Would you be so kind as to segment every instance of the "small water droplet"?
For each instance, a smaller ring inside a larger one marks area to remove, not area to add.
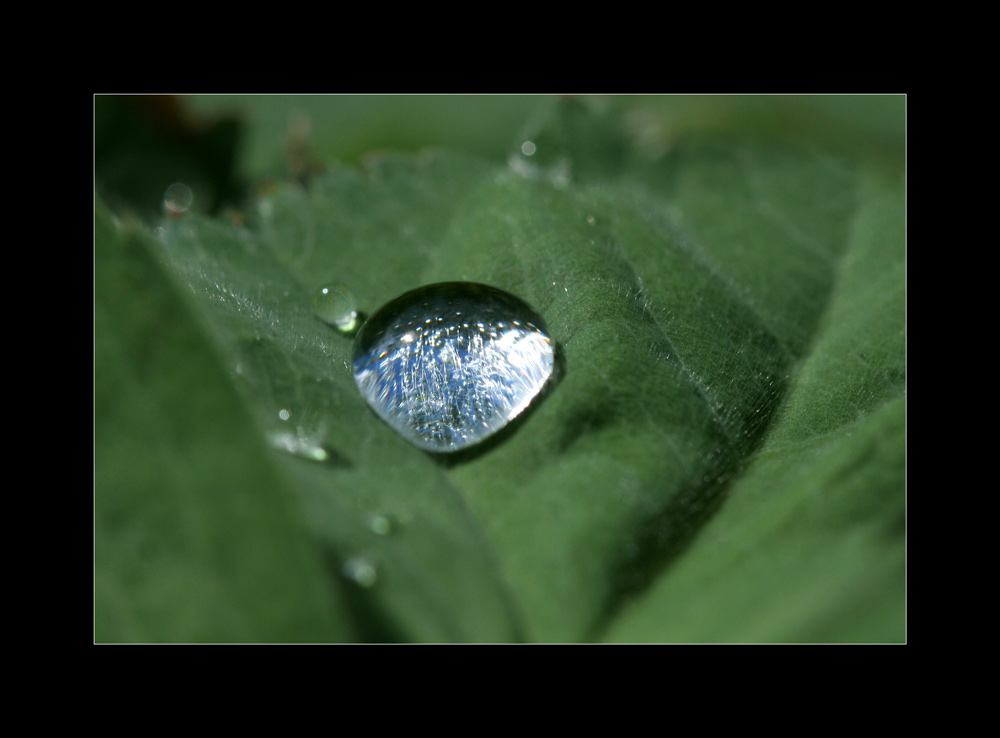
[[[368,525],[372,532],[377,535],[384,536],[392,532],[394,526],[391,518],[385,515],[377,514],[372,514],[368,520]]]
[[[337,283],[330,283],[322,286],[314,292],[311,301],[312,310],[317,317],[343,333],[352,333],[358,326],[358,314],[355,298],[347,288]]]
[[[167,188],[164,194],[163,203],[166,213],[171,216],[177,217],[181,215],[189,209],[193,203],[194,197],[192,189],[188,186],[182,183],[174,183]]]
[[[404,438],[420,448],[434,452],[455,452],[478,443],[502,429],[531,403],[552,376],[555,367],[554,346],[541,317],[521,299],[495,288],[466,281],[431,285],[405,293],[380,309],[363,325],[355,340],[353,371],[359,390],[372,409]],[[443,318],[429,325],[430,318]]]
[[[323,462],[329,459],[329,453],[319,440],[298,432],[293,433],[284,431],[271,433],[269,439],[272,446],[295,456],[312,461]]]
[[[527,140],[522,143],[521,149],[522,153],[526,156],[532,156],[536,152],[537,148],[535,144],[531,140]]]
[[[373,586],[377,580],[377,569],[374,563],[367,557],[358,555],[350,558],[345,561],[342,566],[342,572],[345,577],[362,587],[369,588]]]
[[[283,421],[288,421],[291,416],[291,412],[287,409],[282,409],[278,411],[279,418]]]

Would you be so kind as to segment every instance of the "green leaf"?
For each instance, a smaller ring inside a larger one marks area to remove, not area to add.
[[[221,470],[251,457],[273,474],[304,523],[283,530],[304,546],[329,552],[323,577],[335,608],[329,639],[424,641],[680,641],[899,640],[903,639],[905,411],[903,197],[900,185],[851,159],[783,141],[683,136],[640,137],[628,112],[599,112],[572,101],[560,103],[505,164],[455,151],[374,157],[361,170],[334,165],[303,187],[285,184],[266,193],[235,223],[194,214],[162,224],[159,251],[204,316],[239,401],[218,419],[253,416],[237,426],[276,449],[263,454],[238,447],[213,453]],[[561,381],[494,443],[444,462],[411,447],[374,416],[357,394],[349,367],[350,341],[310,315],[312,291],[332,279],[347,284],[366,313],[414,286],[455,279],[490,283],[526,299],[546,318],[564,360]],[[260,611],[245,616],[263,630],[287,627]],[[106,421],[108,439],[122,430],[121,417]],[[141,596],[122,583],[119,597],[129,604]],[[99,466],[98,501],[110,484]],[[284,563],[305,578],[310,567]],[[162,417],[155,427],[184,421]]]
[[[902,190],[887,183],[866,181],[860,184],[859,202],[826,311],[806,356],[799,363],[790,389],[762,447],[730,487],[727,501],[689,550],[636,601],[621,613],[605,637],[615,641],[859,641],[902,642],[905,637],[905,313]]]
[[[259,641],[353,640],[354,636],[336,587],[324,574],[317,552],[299,533],[297,505],[275,465],[267,460],[265,447],[197,319],[150,254],[150,237],[128,227],[117,227],[99,202],[96,209],[95,348],[95,566],[95,637],[98,642]]]

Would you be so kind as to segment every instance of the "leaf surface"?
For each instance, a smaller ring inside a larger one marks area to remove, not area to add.
[[[166,222],[159,233],[163,260],[191,294],[261,436],[272,441],[268,467],[282,476],[305,522],[303,532],[336,562],[350,615],[361,640],[454,641],[678,641],[901,640],[903,624],[905,416],[903,197],[900,186],[847,159],[788,143],[681,136],[664,150],[641,146],[615,111],[604,115],[572,102],[560,104],[505,165],[449,151],[373,158],[361,169],[333,166],[304,188],[288,184],[261,197],[242,225],[196,215]],[[310,294],[331,279],[347,285],[368,314],[402,292],[428,283],[458,279],[489,283],[524,298],[544,316],[560,349],[562,373],[550,391],[492,444],[444,462],[407,445],[365,406],[350,377],[351,342],[309,313]]]
[[[301,535],[295,501],[280,473],[267,459],[265,446],[196,316],[151,254],[151,238],[137,229],[117,226],[99,202],[96,210],[95,345],[95,640],[99,642],[194,642],[349,641],[357,637],[335,582],[326,576],[316,551]]]

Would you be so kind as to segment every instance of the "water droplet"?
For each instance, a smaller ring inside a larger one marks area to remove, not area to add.
[[[342,572],[345,577],[362,587],[369,588],[373,586],[377,580],[377,570],[375,565],[371,560],[364,556],[352,556],[345,561],[342,567]]]
[[[173,216],[180,216],[190,208],[193,202],[194,198],[193,192],[190,187],[182,183],[174,183],[167,188],[164,194],[163,205],[167,214]]]
[[[391,518],[385,515],[377,514],[373,514],[368,519],[368,525],[372,532],[377,535],[384,536],[389,534],[393,528],[393,523]]]
[[[522,153],[526,156],[532,156],[536,152],[537,148],[535,144],[529,140],[527,140],[522,143],[521,149]]]
[[[355,379],[363,397],[381,418],[414,445],[431,452],[455,452],[479,443],[504,427],[530,404],[554,374],[554,346],[541,317],[521,299],[495,288],[466,281],[431,285],[405,293],[380,309],[363,325],[355,340],[353,367]],[[428,326],[428,318],[441,318]]]
[[[330,283],[320,287],[313,295],[311,299],[311,306],[315,316],[344,333],[351,333],[356,329],[358,322],[358,314],[355,298],[346,287],[337,283]]]
[[[291,416],[291,412],[287,409],[281,409],[278,413],[280,419],[287,422]]]
[[[272,446],[280,450],[285,451],[295,456],[313,461],[321,462],[328,461],[330,454],[319,440],[299,432],[283,432],[272,432],[268,437]]]

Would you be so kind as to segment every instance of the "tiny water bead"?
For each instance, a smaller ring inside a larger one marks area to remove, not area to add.
[[[377,568],[374,562],[366,556],[360,555],[356,555],[348,559],[343,563],[341,571],[344,576],[358,585],[365,588],[370,588],[376,583],[378,576]]]
[[[192,189],[184,183],[174,183],[169,186],[164,193],[163,204],[165,212],[170,216],[177,217],[186,212],[192,206],[194,199],[194,195]]]
[[[554,345],[542,318],[523,300],[491,286],[467,282],[451,282],[431,285],[405,293],[380,309],[364,324],[355,339],[353,373],[360,392],[372,409],[404,438],[423,450],[448,453],[462,450],[487,439],[524,411],[551,378],[555,365]]]
[[[326,462],[330,457],[329,452],[315,439],[310,438],[300,433],[282,432],[273,432],[268,437],[270,442],[273,447],[298,457],[319,462]]]
[[[344,333],[349,333],[354,331],[358,323],[357,305],[354,297],[346,287],[337,283],[330,283],[322,286],[313,293],[311,300],[311,307],[315,315],[320,319]]]
[[[377,514],[372,514],[367,519],[368,526],[371,531],[377,535],[384,536],[392,532],[393,528],[393,522],[391,518],[385,515]]]

